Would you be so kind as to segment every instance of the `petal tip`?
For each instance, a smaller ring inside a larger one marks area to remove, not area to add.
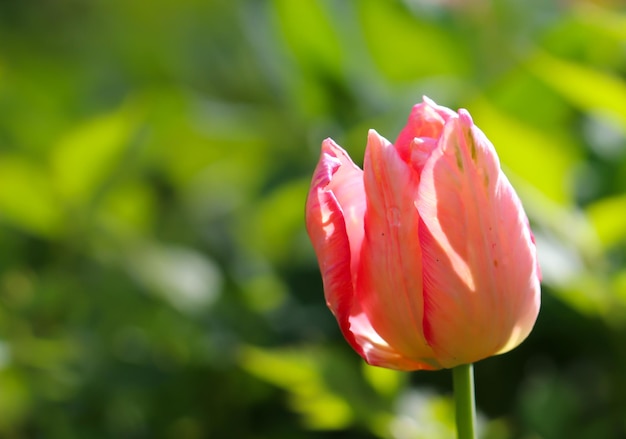
[[[425,95],[423,95],[422,98],[422,102],[428,106],[437,107],[437,105],[434,100]]]
[[[338,145],[332,138],[328,137],[322,141],[322,149],[325,150],[329,150],[336,149]]]
[[[467,110],[462,108],[458,110],[459,121],[460,120],[462,126],[467,128],[471,128],[473,125],[473,120],[471,116]]]
[[[389,141],[382,136],[375,130],[371,128],[368,132],[368,135],[367,144],[375,143],[380,145],[383,146],[389,144]]]

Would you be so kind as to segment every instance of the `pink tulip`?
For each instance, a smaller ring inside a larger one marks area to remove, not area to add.
[[[540,275],[533,235],[519,198],[501,169],[495,148],[473,122],[468,112],[462,109],[456,113],[426,98],[414,107],[407,123],[394,145],[374,131],[369,132],[363,170],[356,166],[346,152],[331,139],[324,140],[306,204],[306,225],[319,262],[327,304],[335,316],[346,340],[369,364],[399,370],[440,369],[473,362],[514,349],[528,336],[537,318],[540,302]]]

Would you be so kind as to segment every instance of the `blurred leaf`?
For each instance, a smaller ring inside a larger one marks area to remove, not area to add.
[[[31,367],[44,369],[48,371],[52,371],[68,361],[68,360],[77,356],[77,349],[75,345],[68,340],[56,339],[49,339],[30,337],[25,337],[20,339],[19,346],[14,349],[14,356],[18,361]]]
[[[400,389],[404,381],[405,375],[397,371],[383,368],[370,366],[363,362],[363,374],[370,385],[380,394],[388,397],[396,394]]]
[[[310,384],[319,379],[318,373],[315,362],[308,356],[297,350],[270,351],[252,347],[247,347],[242,353],[241,360],[244,367],[249,372],[280,387],[290,388],[299,384],[305,385]]]
[[[541,376],[537,376],[523,388],[521,407],[524,419],[530,429],[542,438],[555,439],[561,438],[568,432],[567,436],[573,433],[574,429],[570,420],[576,417],[582,403],[573,385],[558,374],[544,372]]]
[[[542,81],[521,68],[509,72],[495,84],[490,84],[487,97],[493,105],[500,109],[512,118],[516,119],[520,122],[531,126],[538,131],[553,133],[567,132],[563,127],[571,120],[572,108],[565,99]]]
[[[344,428],[352,422],[353,414],[351,407],[343,397],[334,394],[325,386],[322,376],[322,367],[309,352],[293,350],[276,350],[272,351],[249,347],[242,352],[241,363],[242,367],[250,373],[273,384],[282,388],[289,393],[293,408],[304,415],[304,421],[309,428],[320,429],[337,429]]]
[[[358,2],[359,16],[368,46],[376,64],[383,74],[393,81],[412,81],[424,76],[448,74],[459,76],[466,75],[470,68],[470,60],[462,39],[454,37],[452,33],[416,16],[412,16],[398,1],[363,0]]]
[[[400,396],[397,402],[397,413],[390,427],[394,438],[401,439],[451,439],[455,438],[454,405],[452,398],[438,395],[428,390],[408,390]]]
[[[277,14],[280,28],[283,34],[284,41],[291,49],[293,54],[304,66],[313,71],[321,67],[328,71],[338,75],[341,64],[341,47],[335,30],[322,1],[316,0],[300,0],[296,2],[289,0],[273,0],[273,4]]]
[[[2,368],[0,371],[0,387],[2,390],[0,393],[0,410],[3,414],[0,418],[0,433],[5,432],[10,438],[10,432],[15,431],[15,427],[20,425],[27,416],[31,407],[31,396],[28,391],[27,384],[20,373],[14,369],[10,368]]]
[[[553,234],[545,232],[541,229],[537,229],[534,233],[542,275],[542,281],[547,284],[556,287],[562,287],[571,283],[573,279],[581,272],[585,270],[584,260],[573,243],[559,238]]]
[[[600,240],[606,247],[610,247],[626,239],[626,222],[623,217],[626,211],[626,195],[620,195],[618,196],[603,198],[587,206],[586,211],[597,233]]]
[[[136,127],[137,120],[136,108],[129,106],[125,106],[112,113],[97,117],[77,126],[55,145],[51,155],[51,159],[56,185],[60,193],[68,200],[79,205],[89,202],[122,157],[123,152],[129,145],[131,135]]]
[[[151,292],[160,297],[177,309],[186,313],[198,313],[206,310],[218,297],[221,291],[222,283],[221,273],[213,262],[200,253],[188,248],[150,244],[141,244],[132,247],[128,252],[126,266],[130,273]]]
[[[616,14],[612,15],[609,11],[592,5],[587,0],[574,3],[571,13],[562,17],[542,37],[541,47],[554,56],[564,59],[568,59],[595,69],[609,71],[615,69],[619,69],[623,62],[623,58],[615,55],[622,52],[623,44],[623,29],[618,29],[622,24]]]
[[[585,111],[610,113],[621,120],[622,124],[626,124],[626,83],[619,77],[578,64],[556,58],[541,52],[537,52],[527,63],[529,70],[580,109]]]
[[[626,309],[626,270],[623,269],[617,273],[612,280],[612,286],[615,291],[617,299],[619,300],[622,305],[622,308]],[[622,318],[626,318],[626,315],[622,314]]]
[[[252,277],[244,281],[242,287],[243,293],[248,306],[254,310],[261,313],[269,312],[274,310],[284,303],[287,298],[288,290],[283,280],[277,276],[270,273],[264,273]]]
[[[607,319],[612,317],[611,312],[615,311],[614,307],[617,304],[609,285],[604,279],[589,272],[584,272],[579,275],[571,278],[567,285],[561,285],[559,289],[555,291],[555,295],[572,308],[584,315],[592,316],[596,316]]]
[[[513,436],[512,429],[510,425],[506,418],[500,418],[498,419],[494,419],[487,423],[482,439],[510,439],[515,436]]]
[[[526,212],[533,223],[538,227],[534,232],[539,236],[543,234],[542,230],[556,238],[555,246],[563,248],[555,252],[574,252],[574,259],[593,267],[601,266],[604,262],[604,256],[602,252],[602,247],[598,239],[597,234],[586,215],[582,212],[569,206],[564,206],[548,198],[544,193],[525,181],[515,179],[514,184],[516,190],[523,201]]]
[[[307,428],[318,430],[329,430],[344,429],[350,424],[351,412],[350,407],[341,396],[323,392],[312,391],[311,394],[301,398],[294,398],[293,403],[293,408],[297,411],[305,414],[304,422]]]
[[[16,361],[25,366],[40,369],[41,373],[36,375],[36,382],[32,384],[37,387],[37,395],[51,401],[66,401],[72,399],[76,394],[82,382],[81,374],[70,365],[78,359],[80,353],[77,344],[68,339],[52,338],[28,338],[20,339],[19,348],[14,349]]]
[[[52,236],[58,233],[62,218],[64,213],[59,204],[50,182],[49,177],[45,169],[37,166],[18,156],[6,156],[0,156],[0,217],[22,229],[38,235]]]
[[[253,216],[246,220],[246,228],[245,241],[253,248],[274,262],[283,262],[294,261],[299,255],[299,250],[305,247],[309,250],[309,242],[303,243],[295,238],[304,237],[304,204],[310,183],[310,179],[306,178],[284,184],[266,197],[262,199]]]
[[[622,11],[613,10],[599,6],[591,2],[582,1],[574,3],[574,8],[577,18],[596,27],[598,31],[604,32],[617,40],[622,42],[626,41],[626,14]]]
[[[106,195],[99,209],[99,217],[114,233],[123,235],[128,233],[133,234],[144,234],[149,231],[154,222],[155,196],[152,190],[148,185],[138,182],[132,182],[112,188]]]
[[[266,114],[263,109],[248,105],[241,105],[220,101],[208,101],[177,94],[164,94],[155,98],[158,114],[151,122],[154,131],[153,150],[154,157],[177,189],[181,190],[190,209],[204,218],[213,218],[228,212],[250,198],[255,193],[273,158],[269,152],[270,146],[267,128]]]

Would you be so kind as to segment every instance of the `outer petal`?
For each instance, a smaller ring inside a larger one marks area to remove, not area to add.
[[[451,119],[446,125],[438,147],[431,155],[424,167],[416,204],[423,222],[420,232],[423,252],[425,311],[425,336],[445,368],[474,361],[509,350],[518,345],[530,332],[538,314],[540,295],[536,252],[526,217],[519,200],[509,182],[501,171],[495,150],[479,129],[474,126],[468,113],[461,109],[458,118]]]
[[[322,153],[313,177],[312,184],[306,203],[306,226],[319,261],[327,304],[337,319],[344,336],[354,349],[358,353],[371,364],[393,368],[401,368],[406,361],[396,352],[378,335],[355,299],[354,286],[360,259],[360,250],[363,239],[363,221],[366,203],[363,182],[363,172],[352,162],[347,153],[329,138],[322,143]]]
[[[357,281],[357,292],[359,304],[373,327],[381,337],[404,362],[387,367],[408,370],[441,368],[423,336],[423,312],[421,252],[418,236],[419,216],[414,204],[420,177],[400,156],[393,145],[373,131],[370,131],[365,158],[364,175],[367,209],[365,217],[365,232]]]
[[[358,264],[358,249],[360,245],[358,233],[354,238],[352,244],[356,251],[352,257],[351,244],[340,198],[343,202],[346,210],[354,212],[354,217],[358,218],[359,211],[364,210],[365,200],[362,179],[362,171],[354,164],[345,151],[329,139],[323,142],[321,156],[314,173],[306,204],[306,227],[318,259],[322,276],[326,301],[337,320],[345,338],[359,354],[364,354],[351,332],[349,320],[354,294],[351,265]],[[357,231],[358,225],[351,228]]]

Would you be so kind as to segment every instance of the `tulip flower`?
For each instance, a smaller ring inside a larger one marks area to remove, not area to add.
[[[540,275],[533,235],[520,200],[502,170],[494,147],[463,108],[456,113],[426,98],[415,106],[394,145],[371,129],[368,136],[363,169],[356,166],[347,153],[331,139],[324,140],[306,204],[306,226],[319,262],[327,304],[334,315],[346,340],[369,364],[399,370],[410,370],[452,368],[512,350],[527,337],[537,318],[540,302]]]

